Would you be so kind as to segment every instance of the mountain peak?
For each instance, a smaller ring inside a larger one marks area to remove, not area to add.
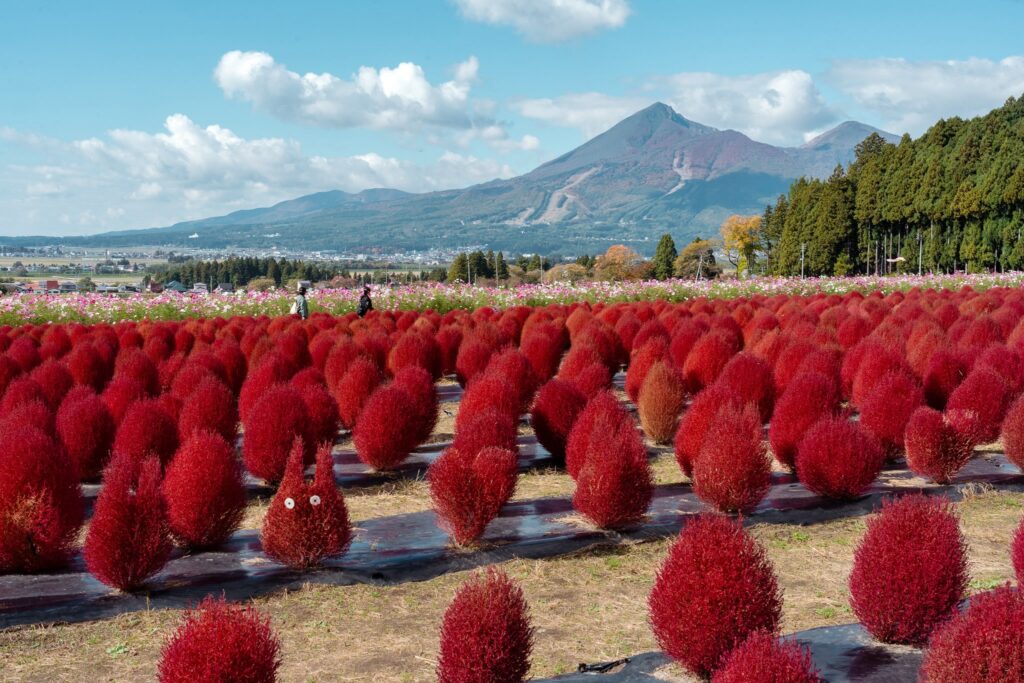
[[[825,150],[835,148],[852,148],[858,144],[873,133],[878,133],[886,142],[895,143],[899,141],[899,136],[860,122],[847,120],[813,138],[800,147],[801,149],[816,150]]]

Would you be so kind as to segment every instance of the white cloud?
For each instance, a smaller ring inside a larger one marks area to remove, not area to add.
[[[558,42],[623,26],[631,12],[628,0],[453,0],[463,15],[470,20],[485,23],[512,26],[529,39],[542,42]]]
[[[474,126],[474,103],[470,97],[471,89],[478,76],[479,64],[475,56],[454,67],[454,79],[435,85],[429,82],[421,66],[411,62],[403,62],[393,68],[362,66],[349,80],[329,73],[299,73],[289,70],[265,52],[232,51],[223,55],[214,72],[215,81],[227,96],[250,102],[257,109],[280,119],[319,126],[340,128],[361,127],[407,131],[424,126],[463,129]]]
[[[307,193],[331,189],[354,191],[375,187],[389,187],[411,191],[450,189],[515,174],[511,166],[488,158],[445,152],[433,162],[419,163],[370,153],[348,157],[306,156],[298,142],[276,138],[246,139],[219,125],[201,126],[180,113],[167,118],[164,131],[155,133],[132,130],[113,130],[103,137],[48,145],[46,164],[0,167],[0,229],[8,231],[45,230],[67,224],[80,233],[119,228],[156,226],[270,204]],[[525,135],[523,141],[507,143],[525,146],[532,144]]]
[[[1024,90],[1024,56],[1011,56],[999,61],[973,58],[961,61],[912,61],[892,58],[861,60],[841,60],[834,63],[826,78],[861,107],[882,116],[882,126],[897,133],[905,131],[919,135],[938,119],[955,115],[970,117],[983,114],[1000,105],[1010,96],[1019,96]]]
[[[606,130],[628,116],[650,104],[653,100],[636,97],[617,97],[595,92],[569,94],[553,98],[526,99],[513,103],[513,107],[523,116],[554,125],[579,129],[587,139]]]

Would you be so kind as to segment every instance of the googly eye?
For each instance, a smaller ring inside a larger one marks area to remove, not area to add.
[[[317,495],[312,495],[309,500],[310,504],[313,506],[318,506],[321,502],[321,498]]]
[[[290,510],[294,508],[295,506],[295,501],[291,498],[289,497],[284,500],[284,504],[286,508]]]

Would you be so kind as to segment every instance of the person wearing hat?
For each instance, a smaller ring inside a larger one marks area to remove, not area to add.
[[[309,313],[308,303],[305,296],[306,292],[305,286],[300,285],[294,302],[291,308],[291,313],[299,315],[302,320],[308,319]]]
[[[362,319],[369,311],[374,310],[370,296],[370,288],[368,285],[364,285],[363,291],[358,304],[357,315]]]

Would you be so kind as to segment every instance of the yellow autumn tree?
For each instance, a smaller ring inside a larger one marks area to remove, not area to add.
[[[761,215],[750,216],[732,215],[723,222],[720,229],[726,258],[736,267],[738,272],[746,268],[748,275],[751,273],[756,249],[761,240]]]
[[[624,245],[614,245],[609,247],[605,254],[598,256],[594,269],[594,275],[596,279],[610,281],[634,280],[643,277],[645,269],[645,261],[637,252]]]

